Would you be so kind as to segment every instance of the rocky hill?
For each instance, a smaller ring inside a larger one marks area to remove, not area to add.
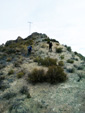
[[[29,36],[24,39],[23,38],[19,36],[16,40],[7,41],[5,45],[1,45],[0,48],[0,113],[85,113],[85,57],[80,54],[76,52],[73,52],[70,47],[66,45],[62,45],[57,41],[54,39],[50,39],[46,34],[38,33],[35,32]],[[27,54],[27,46],[30,46],[28,45],[32,45],[32,51],[30,55]],[[52,48],[52,52],[49,51],[49,46],[48,44],[50,40],[53,44]]]

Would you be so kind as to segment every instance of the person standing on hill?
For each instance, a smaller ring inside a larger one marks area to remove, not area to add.
[[[53,46],[52,42],[49,42],[49,51],[52,52],[52,46]]]
[[[28,55],[30,55],[32,50],[32,46],[31,45],[27,47],[28,51]]]

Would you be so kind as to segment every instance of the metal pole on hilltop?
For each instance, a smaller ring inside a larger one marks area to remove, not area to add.
[[[28,22],[29,24],[29,36],[31,33],[31,26],[32,22]]]

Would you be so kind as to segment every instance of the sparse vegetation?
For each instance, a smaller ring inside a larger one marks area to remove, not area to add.
[[[71,47],[66,45],[65,46],[70,53],[71,51]]]
[[[64,55],[62,55],[59,57],[63,60],[64,59]]]
[[[14,70],[12,68],[10,71],[9,69],[8,75],[14,74]]]
[[[71,59],[69,59],[68,58],[67,63],[73,63],[75,62]]]
[[[20,67],[20,63],[18,62],[14,62],[14,66],[16,67]]]
[[[16,93],[10,91],[6,93],[3,95],[3,98],[9,100],[11,98],[15,97],[16,95]]]
[[[48,38],[43,40],[43,41],[47,41],[48,44],[50,41],[50,39]]]
[[[79,81],[83,79],[84,77],[85,79],[85,73],[81,72],[78,72],[77,74],[79,77],[78,82],[81,82]]]
[[[47,47],[44,43],[43,45],[42,43],[41,48],[46,48]]]
[[[29,92],[29,88],[28,90],[27,86],[23,86],[20,90],[20,93],[23,94],[27,95],[27,98],[30,98],[31,96]]]
[[[58,64],[60,66],[64,66],[64,62],[63,61],[59,61]]]
[[[7,87],[5,84],[4,85],[2,81],[0,81],[0,90],[4,91]]]
[[[85,76],[85,58],[83,57],[78,53],[74,52],[74,54],[71,50],[71,47],[67,46],[67,47],[58,43],[55,39],[50,39],[45,35],[38,33],[36,33],[29,36],[25,39],[23,39],[19,36],[17,40],[7,42],[5,45],[0,46],[0,113],[30,113],[45,113],[66,112],[84,112],[84,104],[82,100],[83,98],[83,101],[85,96],[84,92],[85,84],[84,86]],[[32,52],[30,56],[27,55],[27,47],[32,44]],[[46,44],[50,41],[51,41],[53,45],[52,52],[49,52],[49,44]],[[51,103],[56,103],[54,107],[54,104]],[[59,107],[57,109],[56,106],[57,106]],[[76,106],[75,108],[74,110],[74,106]],[[76,99],[73,98],[76,97]],[[56,50],[57,47],[57,52]]]
[[[75,61],[78,61],[78,58],[74,58]]]
[[[40,57],[36,57],[34,60],[34,62],[38,62],[39,65],[48,66],[56,65],[57,59],[53,59],[49,57],[47,57],[43,59]]]
[[[57,42],[59,45],[59,41],[58,41],[54,39],[50,39],[50,41],[55,42]]]
[[[21,71],[17,73],[17,78],[22,78],[25,74],[25,73],[22,69]]]
[[[15,40],[7,41],[5,45],[3,46],[5,47],[1,47],[0,50],[2,52],[7,53],[5,54],[10,55],[10,54],[13,55],[11,54],[20,55],[25,55],[27,52],[27,47],[28,45],[32,45],[34,42],[34,40],[32,39],[27,40],[19,39],[21,37],[17,38],[20,40]]]
[[[12,54],[15,53],[16,55],[16,50],[13,48],[8,47],[5,52],[8,54]]]
[[[73,68],[69,68],[68,67],[67,72],[72,73],[76,72],[75,71],[75,69]]]
[[[85,61],[85,57],[79,53],[75,52],[74,51],[75,55],[77,55],[80,59]]]
[[[56,42],[59,44],[59,41],[55,40],[56,39],[52,39],[46,38],[48,39],[44,39],[43,41],[47,41],[47,43],[51,42],[49,41]]]
[[[56,51],[57,53],[61,53],[63,48],[59,47],[56,47]]]
[[[21,65],[23,60],[22,57],[20,57],[16,59],[17,60],[13,62],[15,63],[13,63],[15,67],[20,67],[20,65]]]

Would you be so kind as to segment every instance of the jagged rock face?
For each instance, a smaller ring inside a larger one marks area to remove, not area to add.
[[[13,40],[9,40],[11,41],[7,41],[5,45],[8,46],[15,43],[15,41]]]
[[[8,54],[5,49],[5,47],[1,47],[0,50],[0,113],[84,113],[85,111],[85,61],[83,56],[81,61],[81,55],[80,57],[69,49],[68,47],[60,44],[56,41],[52,41],[53,45],[52,50],[52,52],[49,52],[49,46],[47,42],[48,37],[44,34],[38,33],[34,33],[23,40],[21,37],[18,37],[17,42],[9,41],[7,42],[8,48],[9,50],[9,45],[12,44],[16,44],[16,48],[20,50],[15,53],[12,52]],[[41,65],[43,63],[39,62],[41,61],[35,62],[35,58],[39,60],[39,58],[43,59],[49,57],[53,59],[57,59],[57,63],[56,64],[58,65],[60,61],[63,61],[64,65],[62,65],[62,67],[67,75],[68,79],[67,81],[63,83],[53,84],[47,83],[47,82],[35,84],[30,84],[32,83],[28,81],[28,77],[33,70],[33,69],[37,68],[38,69],[43,69],[46,73],[48,69],[48,67]],[[25,51],[25,50],[30,42],[32,42],[32,52],[30,56],[27,56],[27,51]],[[10,49],[15,49],[15,47],[12,45]],[[55,49],[59,49],[59,53]],[[22,52],[26,52],[25,56]],[[21,49],[25,48],[23,51]],[[21,47],[19,49],[18,45],[19,46]],[[61,49],[58,48],[62,48],[62,52]],[[19,42],[22,41],[21,43]]]
[[[42,38],[47,38],[49,37],[45,34],[35,32],[33,33],[29,36],[26,38],[24,39],[27,40],[29,39],[32,38],[30,39],[35,38],[35,39]]]
[[[18,37],[16,40],[11,40],[7,41],[5,45],[8,46],[21,41],[24,39],[19,36]]]
[[[22,37],[18,36],[18,39],[17,37],[16,42],[22,41],[24,39]]]

